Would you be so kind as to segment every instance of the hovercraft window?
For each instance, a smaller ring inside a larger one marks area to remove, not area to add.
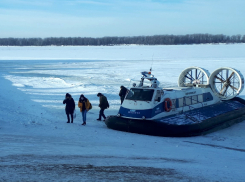
[[[157,90],[156,95],[154,100],[160,102],[161,98],[161,91],[159,90]]]
[[[172,99],[172,109],[176,108],[176,99]]]
[[[183,102],[183,98],[179,98],[178,100],[179,104],[179,107],[183,107],[184,103]]]
[[[130,89],[130,90],[126,97],[127,100],[131,100],[146,101],[151,101],[153,96],[154,90],[150,89],[139,89],[134,88]]]
[[[192,96],[192,104],[197,104],[198,100],[197,99],[197,95],[193,95],[195,96]]]
[[[202,95],[198,95],[198,102],[203,102],[203,95],[201,94]]]
[[[185,105],[187,106],[192,104],[192,102],[191,97],[186,97],[185,100]]]

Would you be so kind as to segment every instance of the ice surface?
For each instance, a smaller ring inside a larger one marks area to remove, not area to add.
[[[0,146],[1,150],[0,159],[0,181],[50,181],[54,180],[63,181],[137,181],[244,181],[245,153],[244,143],[245,137],[245,121],[225,129],[203,136],[184,138],[158,137],[122,132],[108,129],[104,123],[96,121],[99,110],[97,92],[106,94],[111,108],[105,111],[105,115],[116,114],[120,106],[118,92],[121,85],[129,87],[135,80],[139,80],[141,71],[147,71],[152,67],[153,73],[164,87],[177,86],[178,77],[182,70],[190,66],[196,66],[205,68],[211,73],[216,69],[222,67],[232,67],[239,70],[245,76],[245,44],[233,44],[231,45],[193,45],[171,46],[117,46],[57,47],[53,46],[47,47],[0,47],[0,83],[1,87],[0,98]],[[67,124],[64,109],[62,102],[67,92],[71,93],[77,105],[79,95],[84,94],[91,102],[94,108],[87,114],[87,126],[81,126],[82,118],[77,107],[77,117],[74,124]],[[239,96],[245,98],[245,90]]]

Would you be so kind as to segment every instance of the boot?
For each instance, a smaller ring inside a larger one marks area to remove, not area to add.
[[[86,123],[87,122],[83,122],[82,126],[83,124],[85,127]]]

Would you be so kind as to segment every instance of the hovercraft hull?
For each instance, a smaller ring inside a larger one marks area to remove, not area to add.
[[[176,137],[193,136],[202,135],[222,129],[230,126],[241,121],[245,120],[245,100],[238,98],[234,98],[234,99],[217,104],[196,109],[180,114],[154,120],[146,120],[132,119],[115,116],[111,116],[107,118],[105,122],[108,128],[123,131],[135,133],[151,135],[158,136],[171,136]]]

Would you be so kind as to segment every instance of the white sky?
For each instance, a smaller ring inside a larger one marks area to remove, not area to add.
[[[245,5],[245,0],[164,0],[74,0],[0,0],[0,38],[7,37],[61,37],[93,37],[116,36],[136,36],[141,35],[178,34],[208,33],[213,34],[224,34],[229,35],[240,34],[245,35],[245,25],[244,21],[245,13],[244,9]]]

